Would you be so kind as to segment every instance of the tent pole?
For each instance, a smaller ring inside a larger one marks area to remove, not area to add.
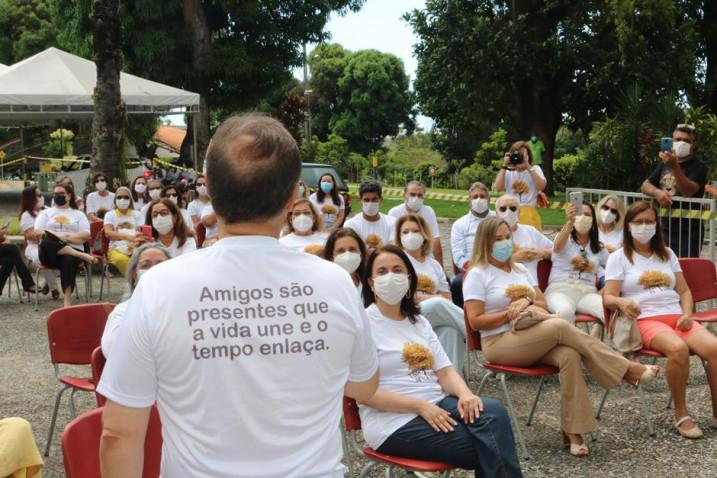
[[[25,155],[24,131],[24,126],[20,126],[21,153],[23,157],[23,180],[27,182],[27,159]]]
[[[196,171],[202,171],[201,164],[200,166],[198,158],[197,139],[197,126],[198,114],[194,114],[192,119],[193,139],[193,160]]]

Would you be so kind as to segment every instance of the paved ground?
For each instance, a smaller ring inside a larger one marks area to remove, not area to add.
[[[552,379],[546,385],[532,427],[524,426],[537,383],[531,380],[515,379],[508,382],[532,458],[521,463],[526,477],[632,477],[717,476],[717,431],[706,431],[705,439],[690,441],[680,438],[671,428],[672,412],[664,408],[668,398],[664,379],[660,378],[647,392],[649,408],[655,419],[657,438],[649,438],[637,394],[627,386],[620,387],[609,396],[599,432],[591,449],[593,455],[580,461],[560,449],[558,379]],[[18,303],[16,296],[8,300],[7,289],[0,299],[0,417],[19,416],[31,421],[38,445],[44,449],[55,393],[59,389],[50,364],[45,325],[46,315],[60,304],[44,297],[37,313],[31,305]],[[698,420],[704,422],[710,417],[709,394],[704,373],[697,360],[693,359],[688,398],[691,411]],[[65,396],[61,408],[50,457],[46,459],[45,477],[64,477],[59,442],[60,432],[70,419]],[[95,407],[94,399],[88,394],[78,393],[76,399],[80,411]],[[116,302],[120,299],[122,285],[120,279],[113,279],[109,300]],[[502,398],[496,382],[488,383],[483,395]],[[591,381],[590,386],[594,407],[599,403],[601,389]],[[476,387],[482,371],[473,365],[471,386]],[[472,473],[460,472],[453,476],[468,477]]]

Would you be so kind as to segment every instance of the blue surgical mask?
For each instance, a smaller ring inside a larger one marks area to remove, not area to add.
[[[509,260],[512,255],[513,249],[513,244],[511,239],[506,239],[501,241],[496,241],[493,246],[492,252],[491,254],[493,258],[500,262],[505,262]]]
[[[305,190],[304,186],[299,186],[298,189],[298,195],[299,197],[303,197],[305,192]]]
[[[320,183],[320,187],[321,189],[324,193],[328,193],[332,191],[333,189],[333,183],[332,183],[328,181],[323,181]]]

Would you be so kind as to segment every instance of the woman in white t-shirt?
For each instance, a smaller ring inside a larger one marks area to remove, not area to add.
[[[177,257],[186,253],[196,250],[196,242],[190,237],[182,215],[178,207],[169,198],[161,198],[150,202],[145,220],[145,223],[152,225],[152,234],[154,238],[168,249],[172,257]]]
[[[287,234],[280,238],[279,242],[286,246],[309,253],[316,255],[321,255],[323,251],[328,235],[324,230],[322,219],[313,205],[309,200],[301,198],[295,201],[291,210],[287,215]]]
[[[599,271],[605,266],[609,254],[598,239],[598,230],[594,210],[591,204],[585,202],[582,207],[582,215],[578,215],[577,208],[572,204],[568,205],[566,223],[555,237],[553,251],[551,258],[552,264],[548,287],[544,293],[549,309],[574,325],[576,312],[588,314],[604,321],[602,297],[598,294],[596,285]]]
[[[419,215],[415,213],[410,213],[399,218],[396,222],[395,230],[396,244],[405,251],[417,275],[417,291],[416,298],[420,305],[421,313],[428,321],[437,335],[443,348],[457,371],[463,372],[463,367],[466,351],[466,330],[463,310],[452,302],[449,286],[444,269],[431,255],[433,239],[426,221]]]
[[[328,237],[323,251],[321,255],[324,259],[337,264],[349,273],[357,289],[360,297],[362,294],[363,284],[365,277],[365,263],[367,256],[366,245],[358,234],[353,230],[349,228],[340,228],[333,231]]]
[[[104,233],[110,241],[107,255],[109,262],[116,266],[122,275],[126,275],[127,266],[134,248],[145,241],[145,236],[139,233],[140,226],[144,224],[144,219],[139,211],[134,210],[130,189],[126,187],[119,187],[115,193],[115,208],[105,214],[104,227]]]
[[[513,240],[510,226],[501,218],[486,218],[478,227],[469,270],[463,284],[466,316],[472,329],[480,332],[483,353],[486,360],[500,364],[523,367],[539,364],[551,365],[560,369],[561,423],[564,444],[574,456],[585,457],[590,453],[582,435],[594,431],[597,427],[584,377],[582,364],[602,388],[612,388],[624,380],[634,385],[652,382],[660,369],[627,360],[597,339],[589,336],[560,318],[546,316],[546,302],[534,279],[524,265],[512,261]],[[525,313],[544,320],[531,327],[516,331],[512,330],[513,321]]]
[[[91,263],[96,262],[96,258],[84,252],[84,245],[90,236],[90,228],[88,220],[84,213],[76,208],[74,190],[69,186],[57,185],[54,189],[53,202],[56,206],[39,212],[34,227],[36,235],[43,236],[39,245],[39,258],[42,264],[47,267],[60,270],[61,287],[64,294],[64,307],[71,305],[73,292],[78,269],[78,259]],[[48,230],[52,235],[44,233]]]
[[[717,429],[717,365],[717,338],[692,319],[694,303],[677,258],[673,251],[665,245],[656,209],[647,200],[633,203],[626,213],[625,220],[623,248],[610,255],[606,269],[605,303],[608,308],[617,309],[629,317],[637,320],[643,345],[667,356],[666,380],[674,401],[675,426],[682,436],[688,438],[700,438],[703,432],[689,414],[686,405],[686,393],[690,364],[689,356],[691,351],[707,363],[706,372],[711,388],[713,415],[707,426]]]
[[[202,213],[205,207],[211,204],[207,191],[206,181],[206,177],[200,175],[196,178],[195,183],[196,198],[189,203],[187,210],[190,216],[194,228],[196,229],[197,224],[202,220]]]
[[[32,269],[40,268],[39,251],[39,243],[42,237],[36,233],[34,227],[37,216],[44,207],[44,198],[40,190],[35,186],[31,186],[24,189],[21,196],[21,207],[19,221],[26,245],[24,253]],[[59,298],[59,290],[57,286],[57,272],[49,269],[42,269],[40,272],[46,282],[40,290],[46,296],[51,290],[53,299]]]
[[[611,194],[603,197],[597,204],[597,221],[600,241],[608,252],[611,253],[622,247],[623,237],[623,219],[625,215],[625,207],[623,201],[617,196]]]
[[[86,212],[90,222],[102,222],[105,214],[114,207],[114,193],[108,190],[109,185],[107,176],[103,173],[99,172],[94,174],[92,182],[96,190],[87,195],[86,206]]]
[[[446,462],[455,466],[475,470],[475,476],[522,477],[508,416],[500,401],[488,398],[482,399],[474,395],[449,360],[428,321],[421,314],[416,300],[417,274],[405,253],[398,246],[386,245],[373,252],[368,259],[364,298],[379,359],[380,380],[378,389],[372,399],[359,404],[363,434],[368,444],[379,452],[408,458]]]
[[[337,189],[336,181],[332,174],[326,173],[320,177],[317,187],[317,191],[311,194],[309,199],[313,204],[322,216],[324,225],[329,232],[339,227],[343,224],[345,212],[345,206],[343,198]]]
[[[150,202],[149,197],[147,193],[147,180],[143,174],[134,178],[130,184],[131,196],[132,201],[134,209],[141,212],[144,206]]]
[[[533,152],[526,141],[518,141],[512,145],[508,152],[504,154],[503,166],[497,175],[495,187],[496,191],[510,194],[517,198],[520,204],[520,212],[519,223],[533,226],[540,231],[542,230],[542,222],[537,209],[539,194],[545,189],[547,182],[540,166],[533,164]],[[514,153],[523,160],[519,163],[511,162],[511,157]]]

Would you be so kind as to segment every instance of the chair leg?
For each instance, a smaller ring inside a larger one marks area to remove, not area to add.
[[[102,301],[103,294],[104,288],[104,284],[106,276],[107,266],[106,264],[103,264],[102,268],[102,272],[100,282],[99,301]],[[109,283],[109,279],[108,282]],[[108,285],[109,288],[109,284]]]
[[[649,434],[651,437],[655,437],[656,433],[649,409],[649,406],[647,402],[647,398],[644,392],[642,385],[639,385],[637,390],[640,398],[641,404],[643,410],[643,414],[647,422]]]
[[[20,286],[20,281],[16,271],[13,272],[17,293],[18,291],[19,302],[23,304],[23,292]]]
[[[366,478],[370,472],[377,464],[377,462],[375,462],[371,461],[365,465],[359,476],[359,478]]]
[[[596,419],[600,419],[600,416],[609,393],[609,389],[605,389],[597,411],[595,417]]]
[[[514,407],[508,391],[506,380],[506,374],[499,372],[498,376],[508,410],[509,415],[513,421],[514,425],[514,429],[518,439],[518,442],[521,448],[523,457],[526,460],[530,458],[524,436]]]
[[[35,311],[38,311],[39,305],[39,293],[40,288],[36,286],[39,284],[40,276],[40,268],[38,265],[36,273],[36,277],[35,284],[36,282],[35,301]]]
[[[70,388],[69,386],[66,386],[57,392],[54,408],[47,440],[45,452],[44,456],[48,457],[52,441],[52,438],[56,422],[58,410],[62,395],[66,390]]]
[[[491,371],[487,371],[486,373],[481,380],[478,389],[476,393],[476,395],[480,395],[486,383],[488,378],[492,377],[495,374]]]
[[[74,388],[71,390],[69,403],[71,418],[72,419],[76,418],[76,408],[74,400],[75,394],[77,390],[78,389]]]
[[[537,406],[541,393],[545,380],[545,376],[543,376],[540,381],[536,395],[531,408],[527,423],[527,427],[531,425],[535,410],[536,410]]]

